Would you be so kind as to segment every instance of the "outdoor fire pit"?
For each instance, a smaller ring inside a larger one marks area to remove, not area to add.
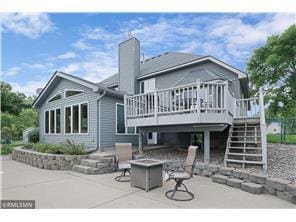
[[[151,159],[142,159],[138,160],[129,161],[131,164],[131,186],[134,187],[138,187],[143,189],[147,192],[152,189],[157,187],[161,187],[163,182],[162,173],[163,165],[164,161],[157,160]]]

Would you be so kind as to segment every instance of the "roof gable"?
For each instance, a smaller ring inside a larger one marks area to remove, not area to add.
[[[56,71],[49,81],[47,83],[38,96],[33,103],[33,107],[37,107],[43,100],[49,92],[60,79],[65,79],[70,81],[84,86],[94,91],[97,91],[99,88],[100,87],[96,84],[86,80],[70,75],[62,72]]]
[[[221,76],[214,72],[207,69],[198,69],[188,73],[179,81],[175,84],[175,86],[179,86],[186,85],[197,81],[195,80],[198,79],[203,82],[205,82],[215,80],[225,80],[225,78]]]
[[[219,60],[212,56],[205,56],[203,57],[190,54],[182,53],[165,53],[165,54],[157,56],[145,61],[140,63],[140,74],[137,79],[139,80],[158,75],[168,72],[194,65],[205,62],[206,61],[210,61],[238,75],[238,78],[246,78],[247,74],[244,72],[237,69],[232,66],[225,63]],[[107,86],[113,86],[118,85],[118,73],[117,73],[104,80],[99,82]]]

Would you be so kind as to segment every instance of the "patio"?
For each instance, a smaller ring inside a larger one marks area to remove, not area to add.
[[[119,183],[113,180],[118,173],[99,175],[84,175],[68,171],[57,171],[40,169],[8,159],[2,160],[2,164],[1,199],[25,199],[36,200],[36,207],[39,208],[296,208],[293,204],[270,195],[265,194],[255,195],[223,185],[211,182],[210,178],[196,176],[191,180],[185,182],[190,189],[196,196],[194,200],[187,202],[178,202],[167,199],[163,193],[175,186],[173,182],[164,183],[162,187],[146,192],[137,188],[132,188],[129,183]]]

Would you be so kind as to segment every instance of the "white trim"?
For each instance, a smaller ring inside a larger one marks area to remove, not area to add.
[[[65,100],[67,98],[72,98],[80,95],[84,95],[82,94],[86,91],[78,89],[77,89],[67,89],[69,88],[63,89],[64,93],[63,92]],[[80,93],[75,95],[69,96],[66,97],[66,92],[68,91],[73,91],[82,92]]]
[[[60,90],[59,92],[58,92],[47,100],[47,103],[51,103],[59,100],[62,99],[62,94]],[[53,101],[49,101],[52,99],[56,96],[59,95],[61,96],[61,98]]]
[[[115,134],[118,135],[129,135],[127,136],[135,135],[139,135],[135,132],[137,132],[136,126],[134,126],[134,132],[136,133],[131,134],[133,133],[128,133],[127,126],[125,126],[125,133],[118,133],[117,130],[117,105],[122,105],[124,108],[124,104],[116,102],[115,112],[116,116],[115,123]]]
[[[142,76],[137,77],[138,80],[145,79],[152,76],[163,73],[164,72],[172,71],[176,69],[182,68],[187,66],[192,65],[208,60],[217,64],[237,74],[239,78],[243,78],[247,77],[246,73],[245,73],[222,62],[210,56],[205,56],[207,57],[203,57],[190,62],[168,68],[158,71],[153,72]]]
[[[41,94],[39,94],[37,98],[32,105],[34,108],[39,101],[44,93],[45,92],[46,92],[48,88],[55,79],[56,77],[60,77],[76,83],[87,87],[88,88],[92,89],[93,91],[97,91],[99,88],[99,86],[94,83],[88,83],[84,81],[83,80],[83,79],[80,80],[74,77],[69,76],[57,71],[52,77],[50,81],[46,84],[46,87],[42,90]]]
[[[44,122],[43,120],[44,126],[44,135],[60,135],[62,133],[61,126],[62,121],[61,120],[62,114],[61,116],[62,110],[62,108],[60,107],[55,107],[57,108],[45,109],[44,112]],[[57,122],[56,114],[56,110],[59,109],[60,109],[60,133],[56,133],[56,120]],[[50,111],[54,110],[52,111],[54,111],[55,120],[54,125],[54,133],[51,133],[51,125],[50,127],[51,118]],[[48,133],[46,133],[46,112],[50,113],[49,114],[48,123],[49,129]]]
[[[89,117],[90,119],[89,112],[90,114],[89,107],[89,101],[84,101],[86,102],[74,103],[69,105],[65,105],[64,108],[64,135],[88,135],[89,133]],[[81,130],[81,115],[80,117],[81,109],[81,104],[87,104],[87,133],[82,133]],[[77,106],[78,104],[78,122],[78,133],[73,133],[73,106]],[[66,108],[69,107],[70,107],[71,113],[70,125],[71,127],[71,132],[69,133],[66,132]]]

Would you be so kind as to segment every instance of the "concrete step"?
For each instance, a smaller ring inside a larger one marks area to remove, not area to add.
[[[244,143],[257,144],[262,142],[260,141],[227,141],[230,143]]]
[[[253,135],[245,135],[247,136],[243,135],[232,135],[229,137],[238,138],[257,138],[255,137],[259,138],[262,136],[259,135],[255,135],[257,136]]]
[[[241,153],[227,153],[227,155],[233,155],[242,156],[257,157],[262,157],[262,154],[255,154]]]
[[[226,159],[226,162],[233,163],[243,163],[252,164],[261,165],[264,163],[261,161],[256,161],[242,160],[228,159]]]
[[[89,159],[95,160],[99,160],[107,158],[113,158],[114,156],[114,154],[108,153],[104,154],[91,154],[89,155]]]
[[[99,169],[88,166],[80,165],[74,165],[72,169],[73,171],[84,174],[97,174],[99,171]]]
[[[215,175],[212,176],[212,181],[218,183],[222,184],[226,184],[228,177],[227,176],[215,174]]]
[[[226,183],[227,185],[235,188],[239,188],[240,190],[241,186],[241,185],[244,181],[242,179],[234,178],[228,178]]]
[[[81,165],[86,166],[87,166],[91,167],[96,168],[98,163],[99,163],[99,160],[87,159],[82,159],[81,161]]]
[[[257,132],[255,133],[260,134],[260,130],[258,129],[257,131],[253,130],[235,130],[231,132],[234,133],[246,133],[244,132],[249,133],[253,133]]]
[[[232,146],[228,146],[227,149],[238,149],[245,150],[243,149],[248,150],[261,150],[261,147],[240,147]]]
[[[245,182],[241,184],[241,190],[254,194],[261,194],[263,191],[263,187],[264,189],[263,185],[262,185],[255,183],[249,182]]]
[[[234,123],[233,128],[254,128],[252,129],[257,128],[259,129],[260,127],[261,126],[257,124],[255,125],[241,125],[235,124]]]

